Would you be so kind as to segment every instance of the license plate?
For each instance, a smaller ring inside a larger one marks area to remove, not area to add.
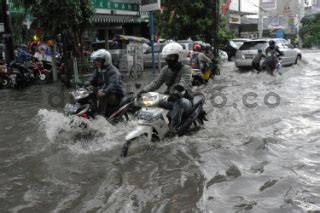
[[[144,111],[141,111],[138,115],[138,119],[140,120],[144,120],[148,121],[152,119],[154,117],[153,113]]]

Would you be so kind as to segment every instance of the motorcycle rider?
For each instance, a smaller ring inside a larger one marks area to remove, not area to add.
[[[281,74],[280,70],[281,66],[281,60],[282,59],[278,58],[284,54],[279,50],[279,48],[276,44],[274,40],[270,40],[269,42],[269,46],[267,47],[265,52],[266,54],[266,59],[270,58],[269,59],[269,60],[266,60],[267,66],[267,71],[273,75],[272,68],[270,67],[275,67],[279,73],[280,74]],[[270,60],[271,58],[273,60]]]
[[[196,43],[193,46],[193,51],[194,51],[191,56],[190,61],[191,65],[193,69],[199,69],[203,72],[205,72],[206,65],[208,65],[212,64],[212,62],[210,58],[208,57],[202,52],[202,48],[200,44]]]
[[[171,120],[169,127],[172,132],[176,132],[177,129],[181,123],[183,114],[184,116],[191,112],[192,108],[192,94],[191,90],[192,84],[192,70],[190,66],[182,64],[182,61],[184,56],[183,52],[183,48],[179,43],[173,42],[165,45],[162,51],[162,57],[164,57],[166,61],[167,65],[163,67],[158,77],[140,91],[137,96],[139,98],[142,93],[150,92],[154,91],[158,89],[165,83],[167,87],[165,94],[169,94],[169,98],[168,101],[163,101],[160,103],[160,107],[171,111],[169,113]]]
[[[112,59],[111,55],[107,50],[103,49],[99,49],[91,54],[90,59],[95,63],[96,69],[94,73],[89,81],[91,85],[95,87],[101,89],[95,94],[99,101],[99,107],[96,106],[96,100],[93,106],[96,108],[98,113],[102,114],[108,118],[117,108],[121,101],[124,96],[123,84],[119,70],[114,66],[112,64]]]

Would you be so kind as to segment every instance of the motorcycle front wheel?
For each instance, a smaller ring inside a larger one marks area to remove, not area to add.
[[[48,83],[49,79],[49,73],[43,72],[45,73],[38,73],[36,76],[38,85],[39,84],[44,84]]]
[[[122,147],[120,157],[126,157],[135,155],[139,153],[142,153],[146,151],[151,148],[152,143],[148,142],[147,136],[146,135],[142,135],[140,136],[130,140],[126,141]]]

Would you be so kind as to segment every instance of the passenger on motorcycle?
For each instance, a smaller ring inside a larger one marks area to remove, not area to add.
[[[261,64],[263,58],[265,58],[265,54],[264,56],[262,49],[260,49],[259,48],[258,53],[254,58],[252,62],[252,66],[257,72],[258,75],[262,69]]]
[[[158,89],[165,83],[167,88],[165,93],[170,95],[168,101],[161,102],[160,107],[165,109],[170,110],[169,115],[171,121],[169,127],[172,132],[176,132],[177,128],[178,128],[182,121],[182,116],[185,116],[192,112],[192,94],[191,90],[192,84],[192,70],[190,66],[182,64],[183,56],[183,47],[177,43],[173,42],[166,45],[163,49],[161,55],[165,58],[167,65],[163,67],[158,77],[145,87],[139,92],[137,97],[141,96],[142,93],[150,92],[154,91]]]
[[[97,110],[98,113],[108,117],[116,110],[122,99],[124,97],[123,84],[119,70],[114,66],[112,64],[112,59],[111,55],[107,50],[103,49],[99,49],[91,54],[90,59],[95,63],[96,69],[89,81],[91,85],[99,89],[96,95],[99,101],[99,107],[94,102],[93,105]]]
[[[200,44],[196,43],[193,46],[193,52],[190,59],[191,67],[194,69],[199,69],[203,72],[205,72],[206,66],[209,66],[212,62],[210,58],[205,55],[205,54],[201,52],[202,49]]]

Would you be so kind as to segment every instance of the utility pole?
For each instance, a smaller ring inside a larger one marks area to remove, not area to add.
[[[14,47],[12,33],[12,29],[10,15],[8,4],[8,0],[2,0],[2,9],[4,25],[5,32],[3,36],[4,40],[5,48],[5,60],[7,65],[9,65],[12,60],[13,62],[14,58]]]
[[[261,0],[259,0],[259,8],[258,6],[259,12],[259,26],[258,24],[259,32],[259,37],[260,39],[263,38],[264,22],[263,23],[264,15],[264,8],[263,10],[262,5],[263,1]]]
[[[238,0],[238,7],[240,19],[240,23],[238,33],[238,37],[241,38],[241,21],[242,17],[241,12],[241,0]]]
[[[217,61],[219,57],[219,36],[218,36],[220,20],[220,4],[219,0],[213,0],[213,7],[214,19],[213,36],[214,55],[214,56]]]
[[[299,43],[299,48],[302,48],[303,42],[302,44],[302,40],[300,36],[300,29],[301,21],[304,16],[305,12],[304,4],[304,0],[298,0],[299,9],[299,13],[298,18],[299,21],[297,25],[297,35]]]

